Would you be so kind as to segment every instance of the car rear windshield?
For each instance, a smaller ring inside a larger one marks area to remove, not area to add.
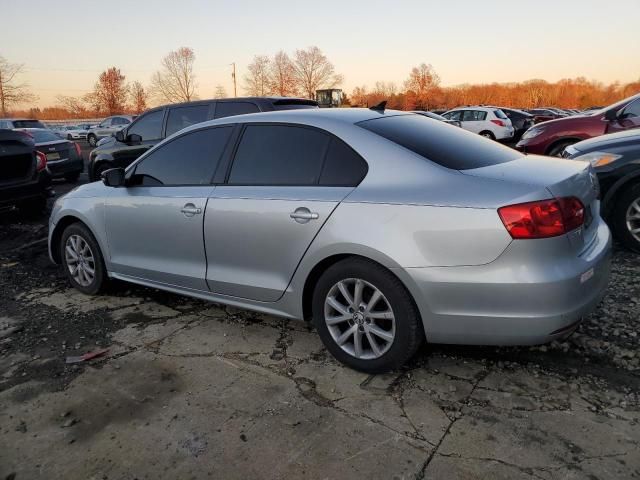
[[[48,130],[34,130],[27,132],[32,135],[36,143],[42,143],[55,141],[59,141],[62,139],[53,132]]]
[[[502,110],[498,109],[493,111],[496,116],[497,117],[501,119],[508,119],[508,118]]]
[[[14,128],[45,128],[45,127],[40,121],[36,120],[14,120],[13,122]]]
[[[463,170],[478,168],[507,162],[521,157],[517,151],[454,126],[426,118],[420,115],[397,115],[358,122],[358,125],[420,155],[426,159],[450,169]]]

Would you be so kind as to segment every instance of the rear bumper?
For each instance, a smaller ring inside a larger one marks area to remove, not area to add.
[[[10,186],[0,186],[0,209],[10,207],[23,201],[35,198],[47,198],[51,196],[51,176],[46,170],[39,173],[37,179],[14,184]]]
[[[80,157],[79,159],[68,159],[57,161],[51,161],[46,164],[53,177],[58,177],[66,175],[64,174],[81,173],[85,167],[83,161]]]
[[[599,219],[597,237],[581,256],[557,255],[542,256],[537,262],[526,256],[527,240],[514,241],[496,261],[480,266],[419,268],[402,269],[408,274],[410,287],[422,315],[428,342],[439,343],[490,345],[531,345],[545,343],[567,335],[577,327],[582,317],[591,312],[603,297],[608,284],[611,258],[611,234],[603,220]],[[555,243],[566,241],[565,237],[544,240],[551,251],[556,250]]]

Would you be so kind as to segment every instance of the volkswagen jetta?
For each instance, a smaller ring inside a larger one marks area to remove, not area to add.
[[[49,249],[52,260],[62,265],[73,287],[88,294],[98,294],[112,278],[289,318],[311,319],[328,350],[344,364],[373,373],[396,368],[409,359],[423,342],[498,345],[543,343],[569,334],[601,298],[608,282],[611,234],[600,216],[597,180],[589,163],[529,156],[447,124],[411,113],[374,109],[330,109],[269,112],[208,121],[184,129],[155,146],[127,168],[105,171],[102,181],[81,186],[55,202],[50,219]]]

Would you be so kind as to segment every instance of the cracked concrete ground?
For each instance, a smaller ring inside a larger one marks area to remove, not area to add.
[[[376,376],[355,372],[334,361],[323,347],[315,332],[304,323],[255,314],[126,284],[115,284],[107,296],[87,297],[69,288],[59,271],[47,261],[42,243],[23,249],[0,250],[0,479],[62,478],[67,479],[249,478],[514,479],[640,479],[640,419],[638,363],[627,353],[637,351],[638,303],[637,260],[630,254],[616,250],[613,286],[625,283],[624,298],[618,287],[568,342],[537,348],[487,348],[428,346],[402,371]],[[80,364],[65,365],[65,356],[108,347],[108,356]],[[8,226],[26,237],[41,235],[36,224]],[[603,335],[605,322],[623,333]]]

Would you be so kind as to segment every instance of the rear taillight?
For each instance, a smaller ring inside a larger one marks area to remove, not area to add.
[[[82,156],[81,151],[81,149],[78,143],[76,142],[74,142],[74,146],[78,157],[80,157]]]
[[[39,172],[45,169],[47,165],[47,161],[46,156],[43,152],[36,151],[36,170]]]
[[[524,239],[547,238],[562,235],[582,226],[584,219],[584,206],[580,200],[574,197],[565,197],[557,199],[552,199],[506,206],[498,209],[499,216],[513,239]]]
[[[504,127],[507,125],[501,120],[493,119],[494,120],[489,120],[493,123],[499,126]]]

